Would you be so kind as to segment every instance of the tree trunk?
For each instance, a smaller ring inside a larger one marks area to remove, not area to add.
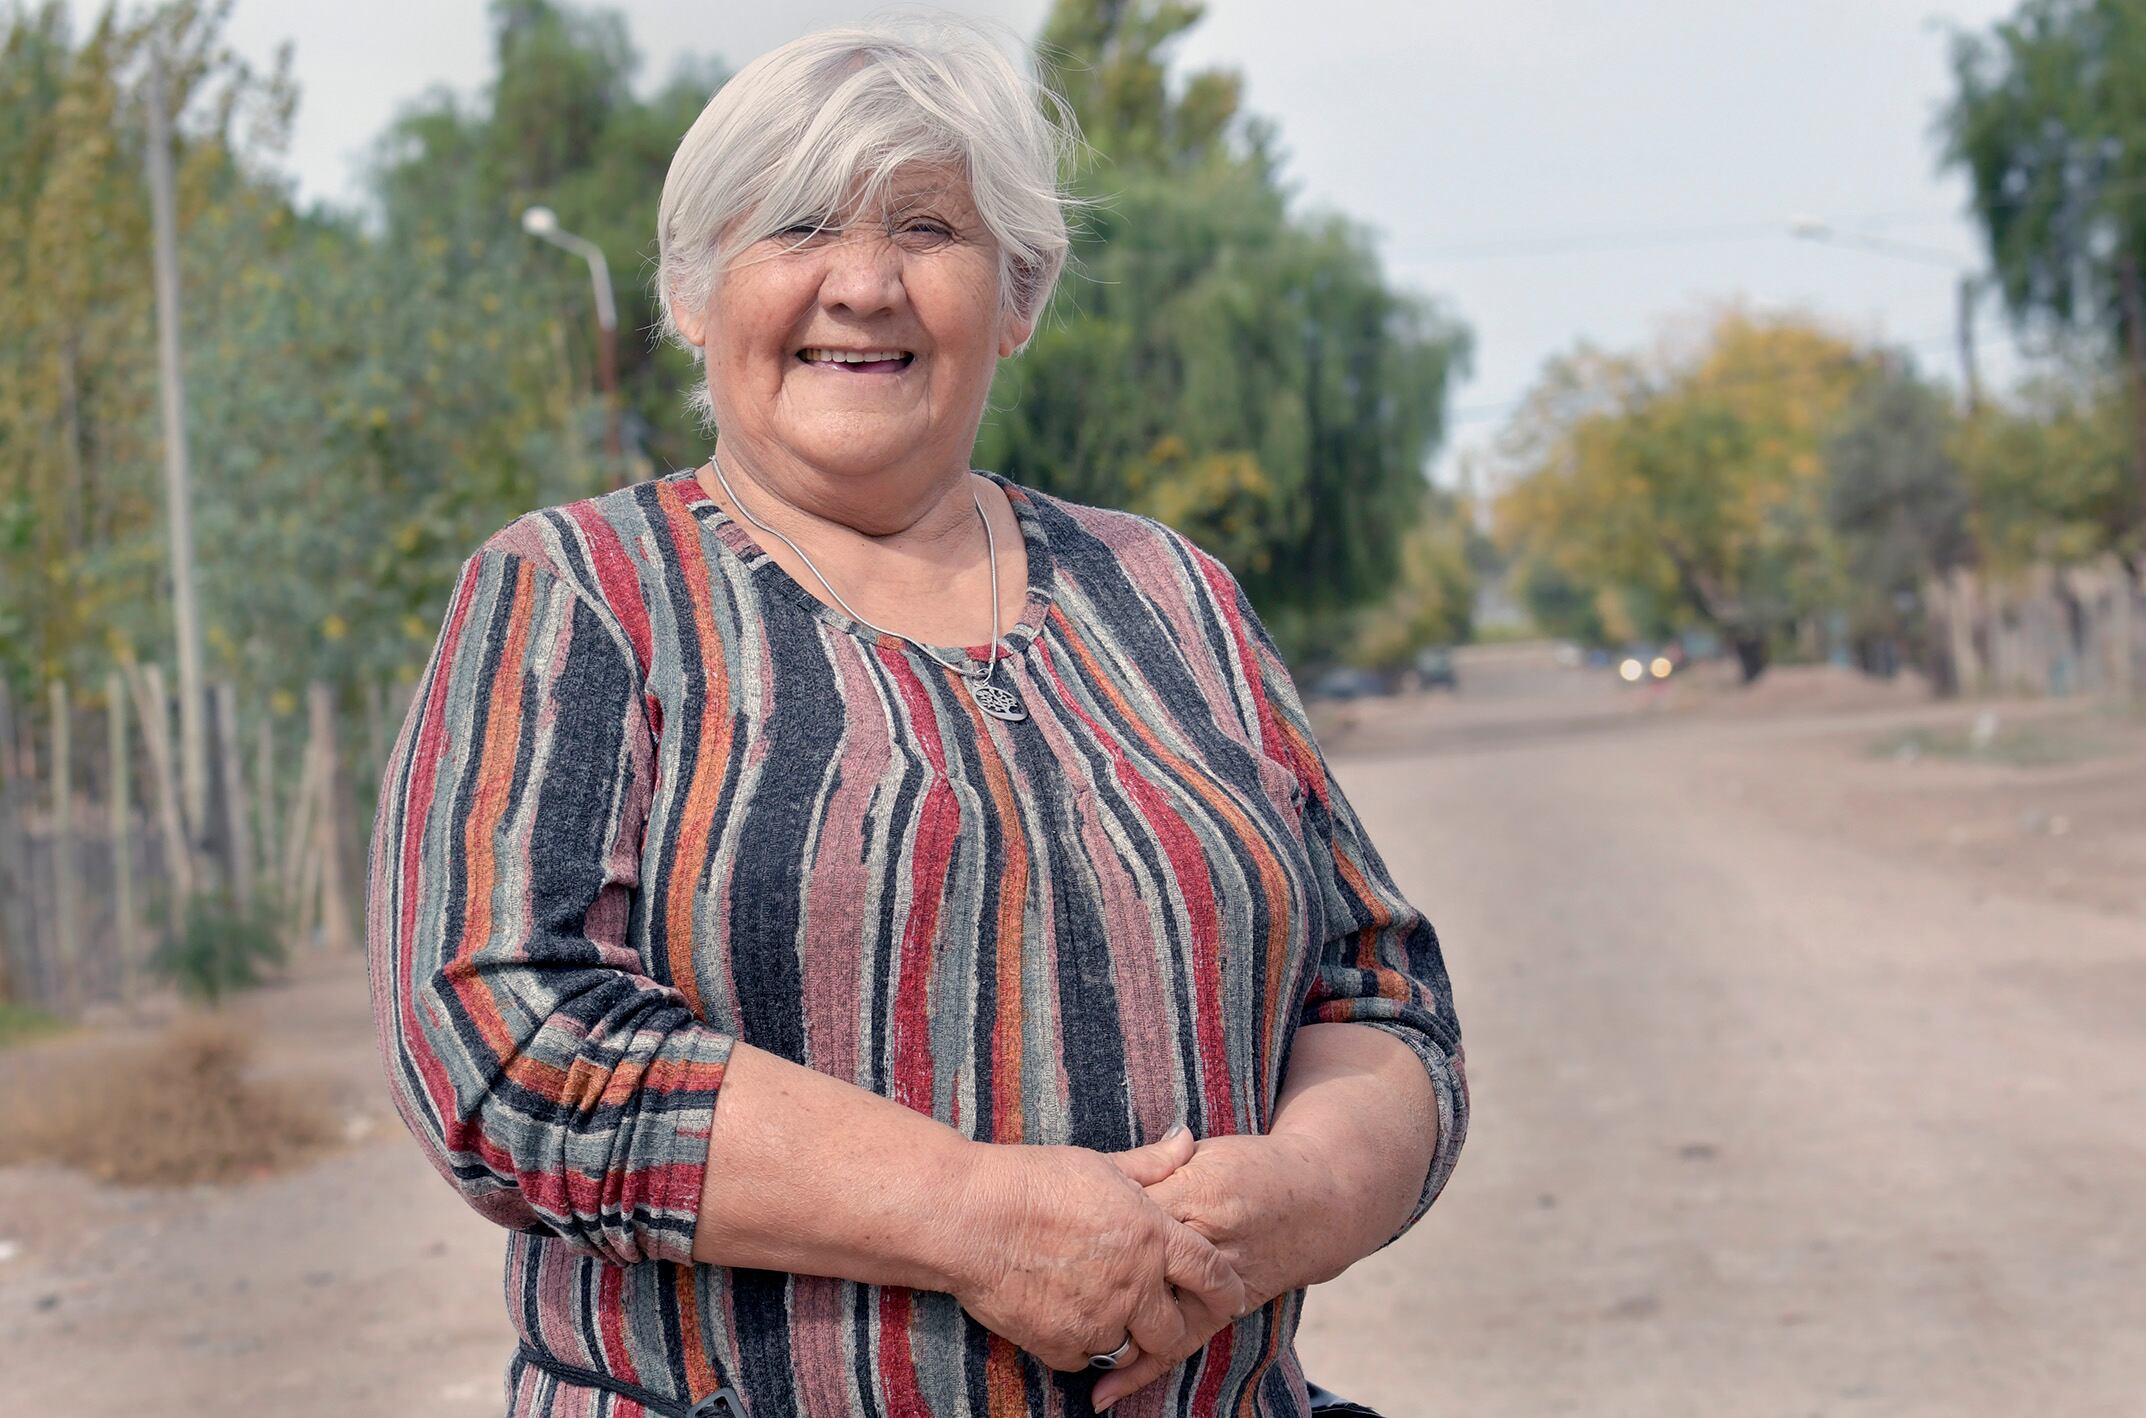
[[[321,867],[321,921],[324,948],[337,954],[349,953],[356,945],[352,911],[345,890],[353,875],[346,855],[349,835],[345,809],[348,799],[348,781],[338,752],[336,716],[332,686],[317,680],[307,687],[312,737],[320,757],[318,784],[322,801],[318,824]]]
[[[52,718],[52,799],[51,836],[55,890],[55,980],[58,998],[70,1013],[82,1003],[83,989],[77,907],[82,892],[75,853],[71,737],[71,703],[65,679],[53,679],[49,684]]]
[[[1732,632],[1729,638],[1739,666],[1742,683],[1748,685],[1760,677],[1768,663],[1767,646],[1765,636],[1748,631]]]
[[[120,673],[113,669],[107,676],[109,781],[108,798],[113,867],[116,961],[120,998],[130,1006],[135,1002],[137,991],[136,969],[138,950],[133,887],[130,743],[126,721],[127,692]]]

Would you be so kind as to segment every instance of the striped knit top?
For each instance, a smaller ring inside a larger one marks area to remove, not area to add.
[[[1411,1226],[1445,1183],[1466,1132],[1467,1098],[1459,1033],[1435,930],[1401,894],[1329,772],[1274,643],[1224,565],[1157,520],[1055,498],[1000,477],[1025,539],[1030,587],[1019,622],[1003,635],[995,681],[1019,695],[1025,721],[986,717],[948,667],[843,615],[804,589],[685,471],[520,516],[468,557],[388,762],[370,846],[367,921],[372,1003],[393,1099],[431,1163],[506,1236],[505,1302],[524,1339],[557,1360],[690,1401],[731,1383],[757,1418],[951,1418],[1088,1414],[1093,1375],[1061,1375],[978,1324],[947,1294],[693,1263],[691,1245],[726,1061],[737,1039],[894,1099],[979,1140],[1128,1149],[1185,1120],[1198,1137],[1266,1131],[1298,1025],[1355,1020],[1392,1032],[1418,1055],[1436,1088],[1441,1135]],[[1172,1375],[1117,1406],[1128,1415],[1300,1415],[1309,1407],[1293,1344],[1302,1289],[1240,1319]],[[516,1355],[506,1371],[510,1415],[640,1415],[639,1403],[562,1380]],[[949,660],[988,655],[980,646],[935,648]]]

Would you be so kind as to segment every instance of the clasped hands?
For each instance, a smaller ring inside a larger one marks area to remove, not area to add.
[[[1111,1155],[1082,1148],[978,1144],[958,1203],[945,1213],[965,1232],[954,1240],[954,1294],[975,1320],[1061,1371],[1077,1371],[1130,1337],[1132,1352],[1092,1392],[1098,1411],[1164,1374],[1200,1349],[1220,1330],[1285,1291],[1315,1279],[1304,1253],[1304,1210],[1317,1169],[1307,1150],[1288,1137],[1226,1136],[1199,1141],[1180,1129],[1147,1146]]]

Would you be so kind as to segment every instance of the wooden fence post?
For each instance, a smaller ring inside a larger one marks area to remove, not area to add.
[[[112,670],[107,677],[109,777],[109,815],[113,859],[116,963],[121,1001],[131,1005],[136,997],[138,944],[133,889],[131,792],[125,691],[120,673]]]
[[[2110,637],[2114,647],[2111,666],[2116,694],[2124,704],[2137,703],[2139,696],[2139,671],[2134,655],[2134,622],[2136,617],[2138,591],[2121,561],[2111,556],[2110,579],[2114,589],[2111,611]]]
[[[323,945],[333,953],[347,953],[354,948],[353,926],[345,889],[347,870],[344,849],[347,830],[347,783],[336,748],[335,708],[330,685],[316,680],[308,689],[312,734],[322,759],[318,777],[323,809],[318,817]]]
[[[54,941],[57,994],[70,1013],[81,1003],[78,920],[76,909],[80,889],[74,847],[70,704],[65,680],[56,678],[49,683],[52,718],[52,835],[54,898]]]
[[[174,935],[183,928],[185,903],[194,893],[194,879],[191,842],[183,822],[171,750],[167,700],[160,666],[154,663],[143,666],[130,662],[127,667],[138,700],[137,708],[143,724],[143,735],[154,783],[160,829],[172,895],[169,905],[169,921]]]
[[[215,719],[225,812],[226,835],[229,846],[231,880],[236,903],[242,911],[252,904],[253,852],[239,751],[235,686],[223,682],[214,687]]]
[[[280,884],[277,868],[279,860],[275,845],[277,841],[277,797],[275,772],[273,699],[262,706],[255,735],[254,803],[258,820],[259,868],[265,890]]]
[[[1967,568],[1955,567],[1944,582],[1947,613],[1947,633],[1956,668],[1955,675],[1962,693],[1971,695],[1986,692],[1987,671],[1977,647],[1974,627],[1979,608],[1975,574]]]
[[[0,976],[0,991],[27,1000],[34,989],[30,867],[23,817],[30,795],[23,790],[24,777],[16,740],[16,722],[10,689],[5,679],[0,679]]]

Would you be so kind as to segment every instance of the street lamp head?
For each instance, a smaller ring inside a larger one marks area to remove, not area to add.
[[[528,207],[521,216],[521,225],[528,234],[541,238],[547,238],[558,232],[559,224],[555,212],[547,206]]]

